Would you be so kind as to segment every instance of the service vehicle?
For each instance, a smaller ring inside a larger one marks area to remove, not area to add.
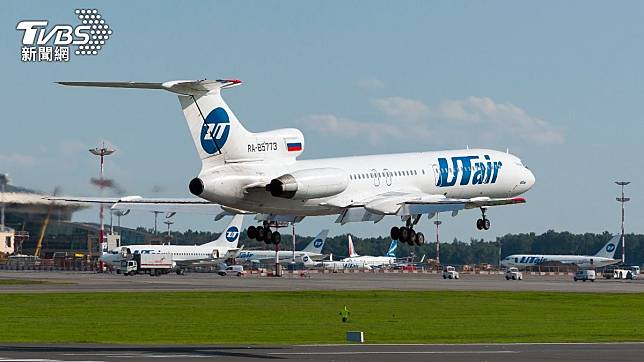
[[[460,277],[459,273],[456,271],[455,267],[452,266],[448,266],[444,268],[442,275],[444,279],[459,279]]]
[[[132,254],[132,258],[126,258],[121,261],[120,273],[125,275],[148,274],[152,276],[156,276],[169,273],[173,267],[173,259],[171,253],[145,253],[141,254]]]
[[[522,280],[523,278],[523,276],[521,272],[515,267],[510,267],[505,273],[505,279],[508,280],[512,279],[513,280]]]
[[[246,274],[246,273],[242,265],[231,265],[219,270],[218,273],[221,276],[229,276],[227,275],[242,276]]]
[[[614,269],[613,272],[612,279],[624,279],[633,280],[637,279],[637,276],[634,271],[630,269],[620,268],[618,269]]]
[[[596,278],[596,274],[595,270],[579,270],[575,273],[574,280],[575,282],[579,280],[583,281],[584,282],[588,280],[592,282],[594,282]]]

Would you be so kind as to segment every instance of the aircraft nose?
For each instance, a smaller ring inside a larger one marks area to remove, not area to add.
[[[534,175],[529,169],[525,168],[525,179],[526,183],[525,188],[526,186],[526,191],[532,188],[535,183],[535,177]]]

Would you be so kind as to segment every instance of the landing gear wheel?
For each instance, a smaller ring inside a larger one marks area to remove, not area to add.
[[[425,241],[424,234],[421,232],[416,233],[415,244],[419,246],[425,243]]]
[[[399,240],[400,234],[400,229],[397,227],[392,227],[390,231],[390,236],[392,240]]]
[[[265,236],[266,230],[262,227],[261,226],[256,228],[256,233],[257,231],[256,238],[254,238],[258,241],[263,241]]]
[[[265,232],[264,240],[266,244],[271,244],[273,241],[273,232],[269,229],[268,228]]]
[[[413,246],[415,242],[417,233],[413,229],[409,229],[408,244],[411,246]]]
[[[276,245],[280,244],[281,240],[281,235],[279,232],[275,231],[274,233],[273,231],[271,238],[271,242]]]
[[[400,234],[399,241],[406,243],[408,242],[409,238],[409,229],[405,227],[401,227],[399,230],[400,230]]]
[[[247,228],[247,237],[250,239],[256,239],[257,235],[257,227],[253,226],[251,226]]]
[[[483,229],[483,225],[484,223],[483,219],[478,219],[476,223],[476,226],[478,230],[482,230]]]
[[[485,230],[489,230],[490,226],[490,220],[488,219],[483,219],[483,229]]]

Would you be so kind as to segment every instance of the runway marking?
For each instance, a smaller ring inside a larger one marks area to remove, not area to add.
[[[176,359],[181,358],[210,358],[213,356],[194,354],[158,354],[136,353],[66,353],[62,355],[69,356],[98,356],[102,357],[125,358],[172,358]],[[0,362],[4,362],[1,359]]]
[[[644,341],[635,341],[631,342],[625,341],[627,342],[520,342],[498,343],[452,343],[454,344],[446,343],[397,343],[379,343],[357,344],[308,344],[294,345],[298,347],[333,347],[337,346],[352,347],[377,346],[447,346],[451,347],[468,346],[520,346],[527,345],[525,346],[536,345],[534,346],[543,345],[630,345],[643,345]]]
[[[267,353],[270,355],[346,355],[369,354],[511,354],[522,353],[518,351],[500,350],[498,351],[348,351],[326,352],[283,352]]]
[[[44,359],[38,358],[22,359],[12,358],[0,357],[0,361],[5,362],[69,362],[72,360],[68,361],[55,359]],[[73,360],[73,362],[103,362],[105,361],[85,360]]]

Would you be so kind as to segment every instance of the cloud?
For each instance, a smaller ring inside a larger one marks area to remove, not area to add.
[[[7,168],[16,167],[27,167],[35,165],[36,162],[34,157],[30,155],[19,154],[15,153],[10,153],[6,154],[0,154],[0,164],[3,167],[9,167]],[[0,168],[0,172],[6,172],[10,170],[1,170]]]
[[[422,102],[417,100],[401,97],[390,97],[386,98],[382,98],[373,100],[372,103],[375,107],[391,117],[407,120],[413,120],[411,121],[419,120],[426,116],[429,111],[429,107]]]
[[[300,121],[306,126],[312,130],[345,138],[366,137],[373,145],[387,138],[402,138],[406,133],[394,124],[379,122],[368,122],[352,120],[347,118],[340,118],[331,114],[311,114]]]
[[[329,114],[315,114],[305,117],[301,122],[307,127],[315,131],[346,138],[364,137],[374,144],[384,140],[411,140],[423,142],[429,140],[436,144],[444,144],[457,140],[464,144],[468,142],[498,145],[502,144],[507,145],[508,140],[516,139],[535,144],[559,144],[564,142],[564,136],[548,122],[540,118],[530,115],[523,109],[510,103],[498,103],[488,97],[470,97],[458,100],[447,100],[431,106],[427,105],[421,101],[400,97],[389,97],[372,100],[372,105],[386,115],[382,120],[372,121],[360,121]]]
[[[386,86],[385,85],[383,81],[377,78],[373,77],[367,77],[369,78],[364,78],[357,81],[356,82],[356,86],[365,90],[372,91],[382,89]]]
[[[562,133],[551,126],[549,122],[537,117],[529,115],[525,110],[511,103],[497,103],[489,97],[470,97],[460,100],[446,100],[431,109],[431,118],[448,121],[458,126],[471,128],[491,133],[498,136],[492,138],[499,138],[503,136],[518,137],[529,142],[539,144],[559,144],[564,142],[564,137]]]

